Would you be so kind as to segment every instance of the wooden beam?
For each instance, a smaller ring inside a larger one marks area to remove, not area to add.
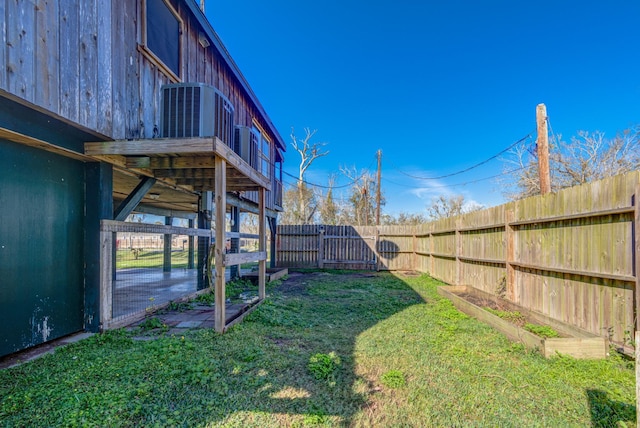
[[[210,238],[211,236],[211,230],[200,228],[200,229],[161,225],[154,224],[134,223],[110,220],[101,220],[100,225],[100,232],[135,233],[168,234],[194,236],[198,236]]]
[[[140,156],[155,154],[209,153],[214,152],[215,142],[215,137],[195,137],[193,138],[185,138],[175,139],[165,138],[130,140],[122,140],[103,142],[89,142],[85,143],[85,154],[90,156],[101,155],[117,155]]]
[[[149,159],[149,168],[153,170],[166,169],[205,168],[215,168],[215,156],[207,155],[202,155],[200,156],[163,157],[153,157]]]
[[[252,213],[257,215],[259,212],[257,205],[254,202],[246,200],[237,196],[233,194],[227,193],[227,200],[228,204],[233,205],[239,207],[243,211]],[[279,213],[275,211],[267,208],[266,212],[267,216],[271,218],[276,218]]]
[[[154,170],[154,176],[161,178],[176,178],[174,179],[186,178],[195,179],[193,178],[204,179],[215,179],[215,168],[193,168],[191,169],[160,169]],[[182,157],[177,159],[183,159]]]
[[[215,164],[215,157],[219,156],[229,165],[230,169],[238,170],[243,176],[247,177],[258,186],[271,190],[271,183],[269,179],[258,172],[246,162],[228,146],[216,137],[202,138],[160,139],[123,140],[104,142],[91,142],[85,143],[85,155],[100,158],[107,156],[119,155],[144,158],[132,160],[131,163],[139,167],[146,164],[144,157],[149,157],[149,169],[203,168],[213,168]],[[176,155],[169,157],[159,157],[153,155]],[[128,167],[126,159],[120,166]],[[191,154],[195,156],[182,156]]]
[[[265,196],[266,192],[264,188],[258,190],[258,203],[259,213],[258,217],[259,223],[259,252],[266,252],[266,240],[265,207]],[[266,256],[265,259],[259,261],[259,270],[258,293],[259,300],[265,299],[266,295],[265,283],[266,269]]]
[[[266,251],[256,251],[258,252],[238,253],[231,253],[225,254],[224,259],[224,265],[227,267],[232,266],[258,261],[263,261],[267,259],[267,255]]]
[[[624,282],[630,282],[635,283],[637,280],[636,276],[622,275],[589,271],[585,271],[555,267],[542,266],[522,263],[514,261],[510,265],[525,269],[559,273],[594,278],[598,278]]]
[[[635,209],[634,205],[629,207],[626,207],[583,213],[568,215],[548,217],[509,222],[509,226],[518,226],[536,224],[540,224],[578,219],[582,219],[615,215],[631,213],[634,213]]]
[[[114,220],[124,221],[126,218],[136,207],[155,183],[156,179],[149,177],[143,177],[140,182],[136,187],[118,207],[114,213]]]
[[[269,179],[258,172],[246,162],[228,146],[220,140],[216,138],[215,145],[215,154],[223,157],[227,163],[257,184],[267,190],[271,190],[271,183]]]
[[[0,139],[4,139],[16,143],[36,148],[60,155],[85,162],[94,162],[95,160],[90,157],[63,147],[57,146],[46,141],[35,138],[4,128],[0,128]]]
[[[150,157],[146,156],[132,156],[130,157],[126,157],[125,160],[125,166],[128,168],[149,168],[150,164]]]
[[[215,167],[216,172],[215,185],[215,267],[216,271],[215,280],[215,330],[219,333],[223,333],[225,329],[226,317],[226,310],[225,303],[226,299],[224,254],[225,250],[226,198],[226,163],[224,159],[220,158],[216,158]]]

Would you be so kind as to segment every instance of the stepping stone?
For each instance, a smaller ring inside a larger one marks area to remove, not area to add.
[[[179,323],[174,327],[179,328],[195,328],[200,327],[203,321],[184,321]]]

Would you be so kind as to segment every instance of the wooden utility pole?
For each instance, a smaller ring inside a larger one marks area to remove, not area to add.
[[[377,154],[377,177],[376,200],[376,225],[379,226],[380,224],[381,200],[381,163],[382,151],[378,149]]]
[[[540,103],[536,109],[537,133],[537,145],[538,157],[539,175],[540,191],[542,195],[550,193],[551,189],[549,165],[549,156],[548,133],[546,108],[545,104]]]

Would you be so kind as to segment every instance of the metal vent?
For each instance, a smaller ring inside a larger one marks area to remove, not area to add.
[[[181,83],[164,85],[161,91],[162,96],[161,105],[162,109],[161,116],[161,136],[167,138],[179,138],[215,136],[231,147],[233,143],[233,118],[234,110],[232,104],[216,88],[200,83]]]

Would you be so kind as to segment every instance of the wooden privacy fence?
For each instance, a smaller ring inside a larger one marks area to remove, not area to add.
[[[319,268],[369,270],[414,270],[413,230],[408,232],[405,226],[389,226],[385,227],[365,226],[299,225],[280,225],[277,231],[277,267]]]
[[[300,226],[279,226],[277,238],[277,264],[284,267],[314,267],[356,269],[418,270],[450,284],[469,285],[495,295],[499,295],[525,308],[610,339],[620,345],[629,344],[637,324],[638,256],[640,241],[636,232],[640,217],[636,195],[640,195],[640,171],[630,173],[546,195],[534,197],[471,213],[415,226],[391,226],[369,227],[308,225]]]

